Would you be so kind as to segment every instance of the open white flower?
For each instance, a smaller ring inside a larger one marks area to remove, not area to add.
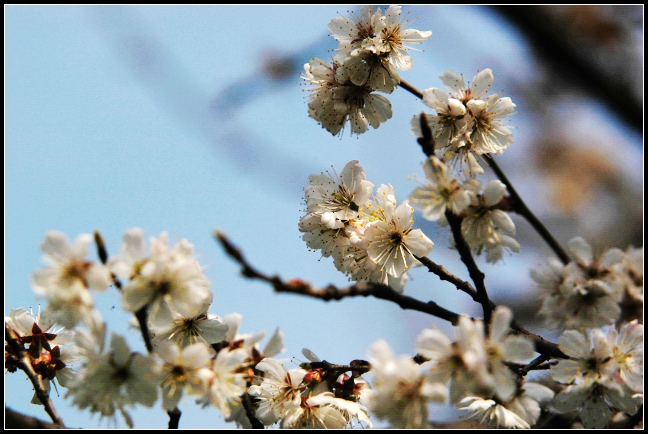
[[[136,227],[126,232],[122,246],[122,257],[112,257],[110,263],[114,273],[121,277],[131,279],[122,289],[122,306],[125,310],[135,313],[143,308],[147,308],[150,322],[159,330],[173,328],[174,314],[186,318],[195,317],[202,313],[206,312],[212,301],[213,295],[209,287],[209,283],[193,253],[193,245],[183,238],[172,249],[168,245],[168,237],[166,233],[162,233],[159,238],[151,237],[151,254],[147,256],[144,249],[144,232]]]
[[[68,396],[72,396],[73,404],[82,409],[89,408],[92,413],[99,413],[101,417],[115,418],[115,414],[118,410],[125,418],[128,425],[132,429],[133,423],[125,409],[137,403],[150,407],[157,401],[159,380],[159,365],[154,357],[131,352],[123,337],[112,334],[109,352],[94,354],[79,371],[72,384],[68,385]]]
[[[413,29],[407,29],[410,23],[406,21],[401,21],[401,7],[397,5],[391,5],[386,11],[384,20],[380,26],[380,30],[372,40],[373,44],[369,49],[379,54],[386,54],[393,65],[397,68],[403,70],[408,70],[412,68],[412,57],[406,52],[412,48],[404,44],[419,44],[430,38],[433,32],[429,31],[421,31]]]
[[[602,429],[607,427],[612,416],[619,410],[630,415],[636,414],[643,401],[643,394],[635,394],[623,384],[610,378],[602,378],[597,380],[591,380],[578,384],[569,385],[556,396],[552,403],[553,408],[562,414],[578,410],[582,424],[586,428]]]
[[[486,98],[486,100],[471,100],[465,103],[472,116],[472,129],[470,132],[470,149],[477,154],[495,153],[500,154],[512,144],[514,140],[512,132],[504,123],[507,117],[513,114],[516,106],[509,97],[500,98],[498,94],[493,94]]]
[[[309,175],[309,184],[304,189],[307,208],[307,212],[321,215],[332,213],[335,220],[346,221],[357,217],[360,209],[371,197],[374,188],[374,184],[366,180],[364,169],[360,166],[358,160],[353,160],[346,164],[339,177],[334,177],[329,174]]]
[[[71,290],[75,287],[91,288],[98,290],[105,290],[111,285],[110,273],[103,265],[94,263],[86,259],[88,246],[93,241],[92,234],[80,234],[72,245],[64,234],[56,231],[49,231],[40,247],[44,254],[43,259],[47,266],[36,271],[31,278],[34,290],[37,294],[46,296],[47,298],[54,297],[56,292]]]
[[[426,178],[426,183],[412,192],[410,196],[410,201],[415,208],[421,208],[425,219],[432,221],[438,220],[444,216],[446,210],[450,210],[453,214],[460,215],[470,203],[470,197],[468,193],[462,186],[458,180],[451,176],[450,171],[446,165],[435,156],[431,156],[423,165]]]
[[[549,403],[554,396],[554,392],[547,387],[537,383],[524,382],[521,393],[508,402],[497,402],[493,400],[473,396],[462,399],[459,405],[459,410],[463,412],[465,417],[475,420],[490,428],[507,428],[528,429],[537,422],[541,413],[541,408]]]
[[[471,205],[466,209],[467,215],[462,221],[461,228],[462,234],[467,243],[478,252],[486,248],[488,262],[495,262],[502,258],[504,247],[516,252],[520,252],[520,244],[513,238],[504,233],[508,232],[515,236],[516,231],[514,223],[511,218],[505,211],[496,208],[506,194],[506,186],[500,180],[490,180],[482,192],[480,193],[481,182],[474,180],[465,184],[471,199]]]
[[[595,256],[591,247],[583,238],[577,237],[569,241],[569,246],[573,259],[566,267],[552,261],[549,266],[532,271],[532,277],[543,291],[543,304],[539,313],[550,327],[566,329],[589,328],[605,326],[617,320],[621,313],[620,303],[625,295],[623,273],[619,274],[618,264],[624,259],[624,253],[619,249],[609,249],[599,256]]]
[[[94,308],[94,298],[88,289],[104,290],[110,286],[111,282],[110,272],[101,264],[96,264],[86,259],[88,246],[92,241],[92,236],[88,234],[79,235],[72,246],[63,233],[52,231],[47,233],[41,247],[44,254],[43,258],[47,266],[36,271],[32,277],[32,285],[35,292],[49,301],[48,310],[58,323],[64,327],[71,328],[82,320],[91,325]]]
[[[447,395],[447,388],[439,382],[430,382],[421,370],[420,366],[413,361],[411,357],[405,355],[395,358],[391,349],[385,341],[379,340],[372,345],[370,349],[369,360],[373,377],[372,388],[363,392],[363,399],[369,409],[375,414],[378,419],[387,420],[393,428],[423,428],[428,426],[428,402],[444,402]]]
[[[382,185],[378,190],[376,198],[378,205],[377,215],[378,219],[368,224],[361,241],[359,247],[367,249],[369,258],[388,274],[395,277],[400,277],[413,265],[416,256],[422,257],[428,255],[432,249],[434,244],[420,229],[412,229],[414,209],[406,201],[395,207],[393,186]]]
[[[158,348],[157,353],[163,361],[161,369],[163,407],[168,410],[176,409],[185,389],[188,395],[194,395],[203,396],[206,392],[214,374],[210,369],[214,352],[209,346],[203,343],[195,343],[181,349],[176,343],[168,343]]]
[[[643,324],[639,324],[637,320],[634,320],[629,323],[623,325],[618,332],[615,327],[610,327],[607,336],[608,343],[612,348],[613,357],[619,368],[619,375],[629,388],[638,392],[643,392],[643,363],[644,359],[643,342]]]
[[[159,330],[155,325],[151,326],[154,346],[160,346],[167,342],[175,342],[183,348],[196,343],[213,344],[223,341],[226,335],[228,328],[216,315],[203,313],[197,316],[189,318],[185,318],[175,313],[173,323],[170,329],[166,324]]]
[[[517,376],[507,367],[506,362],[526,362],[534,356],[535,352],[533,344],[530,339],[523,336],[510,334],[510,324],[513,316],[509,307],[499,306],[493,311],[488,338],[486,342],[486,351],[489,370],[494,379],[495,393],[500,400],[509,401],[517,391]]]
[[[338,135],[349,120],[352,133],[361,134],[367,131],[370,124],[374,129],[392,117],[391,103],[384,96],[375,94],[374,90],[364,85],[357,85],[342,76],[336,79],[336,71],[339,66],[336,62],[331,66],[321,59],[313,58],[310,62],[304,65],[305,72],[302,78],[312,86],[310,100],[308,104],[309,116],[317,121],[328,131],[334,135]]]
[[[488,371],[488,359],[485,340],[483,322],[479,321],[474,321],[462,315],[455,330],[456,341],[453,343],[445,333],[436,329],[424,329],[417,338],[416,352],[430,360],[431,364],[428,374],[431,382],[439,382],[444,384],[450,381],[450,402],[457,403],[463,397],[468,395],[491,396],[495,386],[493,377]]]
[[[256,413],[257,418],[266,426],[271,425],[283,418],[290,412],[291,408],[301,406],[302,401],[301,394],[306,390],[307,386],[303,381],[304,377],[307,372],[303,369],[292,369],[287,372],[282,363],[272,358],[266,358],[257,364],[256,369],[264,372],[261,384],[251,386],[248,393],[258,401],[258,406]]]
[[[530,424],[519,415],[509,409],[504,405],[498,403],[491,399],[485,399],[480,397],[470,396],[461,400],[458,406],[459,410],[465,412],[465,417],[469,419],[473,419],[490,428],[505,428],[530,429]]]
[[[291,406],[281,421],[280,426],[283,429],[341,429],[347,426],[348,421],[343,412],[331,404],[337,400],[331,392],[324,392],[313,396],[307,397],[302,397],[300,406]]]
[[[213,374],[207,395],[212,405],[218,409],[225,418],[232,416],[232,408],[241,406],[241,396],[246,393],[247,385],[247,375],[245,371],[244,363],[248,356],[248,352],[243,348],[232,350],[226,348],[219,351],[217,356],[211,367]]]
[[[494,81],[494,77],[490,68],[488,68],[481,71],[473,78],[472,85],[466,85],[463,76],[454,72],[449,70],[445,72],[440,77],[444,85],[450,93],[451,97],[456,99],[465,104],[469,101],[481,99],[488,92]]]
[[[472,120],[462,102],[449,96],[445,91],[437,88],[430,88],[423,91],[423,99],[424,103],[436,111],[436,115],[427,115],[426,117],[439,153],[443,156],[448,156],[448,152],[453,153],[466,144],[466,135],[472,127]],[[420,125],[420,117],[416,115],[412,121],[412,127],[416,130],[416,124]]]

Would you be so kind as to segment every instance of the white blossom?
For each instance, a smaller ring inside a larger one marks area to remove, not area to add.
[[[455,330],[456,341],[453,343],[447,335],[438,329],[425,329],[418,335],[416,349],[417,353],[430,360],[430,369],[428,373],[431,382],[450,383],[450,403],[458,403],[462,397],[469,395],[476,395],[483,396],[492,394],[495,387],[493,376],[488,372],[488,357],[486,350],[483,322],[479,321],[474,321],[462,315]]]
[[[213,375],[211,378],[207,396],[211,404],[218,409],[225,418],[232,416],[232,407],[236,407],[241,406],[241,396],[246,393],[247,385],[247,375],[244,363],[248,356],[248,351],[242,348],[231,350],[226,348],[219,351],[215,360],[211,368]]]
[[[509,401],[517,391],[517,376],[507,367],[506,362],[526,362],[534,356],[535,352],[533,344],[530,339],[523,336],[510,334],[510,323],[512,319],[512,313],[510,309],[504,306],[498,306],[493,312],[489,331],[489,335],[485,345],[485,350],[487,354],[489,371],[493,377],[495,388],[495,393],[500,400]]]
[[[428,426],[428,402],[444,402],[448,391],[443,384],[428,381],[421,369],[409,356],[403,355],[396,358],[388,344],[384,340],[379,340],[372,345],[370,349],[369,361],[371,365],[371,372],[373,376],[372,389],[364,391],[363,399],[369,409],[381,420],[387,420],[393,428],[423,428]]]
[[[513,238],[505,234],[505,231],[515,236],[516,230],[515,225],[511,218],[505,211],[496,208],[503,199],[506,192],[506,186],[500,180],[490,180],[480,194],[481,183],[473,179],[473,182],[464,184],[468,190],[471,200],[470,206],[466,209],[466,215],[461,224],[461,231],[464,238],[469,245],[479,253],[483,249],[487,250],[487,262],[496,262],[502,258],[504,247],[518,253],[521,245]]]
[[[271,358],[266,358],[256,365],[256,369],[264,372],[261,384],[251,386],[249,390],[249,394],[257,399],[259,403],[256,411],[256,415],[259,420],[267,426],[275,423],[286,416],[292,407],[300,407],[302,402],[301,394],[306,390],[307,386],[303,381],[307,371],[300,368],[287,371],[281,362]]]
[[[565,267],[552,260],[547,266],[532,270],[531,275],[542,291],[543,303],[539,313],[550,327],[555,328],[570,329],[600,327],[610,324],[619,318],[621,311],[619,304],[624,296],[622,277],[618,273],[617,265],[621,262],[624,256],[620,249],[608,249],[599,257],[594,255],[591,246],[583,239],[577,236],[568,243],[573,259]]]
[[[210,368],[214,351],[204,343],[195,343],[182,348],[175,342],[168,342],[157,349],[157,354],[163,361],[161,368],[161,381],[163,407],[168,410],[176,409],[185,389],[188,395],[195,395],[202,396],[206,394],[208,386],[214,376]]]
[[[419,229],[412,229],[414,209],[405,201],[396,208],[393,187],[381,184],[376,197],[378,208],[375,212],[379,218],[368,224],[361,241],[359,247],[367,249],[369,258],[388,274],[398,278],[412,266],[415,260],[415,256],[423,257],[428,255],[433,247],[433,242]]]
[[[126,409],[137,403],[150,407],[157,401],[159,380],[159,365],[154,357],[131,352],[123,337],[113,333],[110,344],[110,351],[103,353],[97,353],[89,358],[79,371],[72,384],[68,386],[68,396],[72,396],[73,404],[82,409],[89,408],[91,412],[100,414],[101,418],[108,417],[114,420],[117,410],[126,418],[126,423],[132,428],[133,423]],[[93,351],[89,346],[88,350]]]
[[[111,282],[110,274],[107,268],[102,265],[86,260],[88,246],[92,241],[92,236],[88,234],[80,234],[72,246],[64,234],[56,231],[49,231],[41,245],[41,249],[44,254],[43,259],[47,266],[36,271],[32,277],[32,284],[34,291],[49,302],[48,309],[58,323],[64,327],[71,328],[81,321],[91,323],[94,309],[94,298],[88,289],[104,290],[110,286]]]
[[[111,268],[118,277],[131,279],[122,287],[122,307],[127,311],[135,313],[145,307],[148,312],[148,319],[158,330],[173,327],[174,316],[177,314],[185,318],[195,317],[207,310],[212,301],[213,295],[209,287],[209,283],[193,253],[193,245],[183,238],[172,249],[168,245],[168,234],[162,233],[159,238],[151,237],[151,249],[150,256],[146,255],[144,245],[144,233],[140,228],[134,228],[125,233],[120,257],[111,258]]]
[[[458,180],[451,176],[449,169],[443,162],[435,156],[431,156],[423,165],[426,177],[426,181],[424,185],[415,189],[410,195],[410,201],[415,208],[421,208],[423,211],[423,217],[428,220],[435,221],[443,217],[447,209],[456,215],[460,215],[470,203],[470,196]]]
[[[332,213],[335,221],[346,221],[358,217],[359,211],[372,196],[374,184],[366,180],[364,169],[360,166],[358,160],[353,160],[346,164],[339,176],[334,177],[329,174],[309,175],[309,184],[304,189],[307,208],[307,212],[321,215]],[[330,228],[338,226],[334,224]]]
[[[382,123],[392,117],[391,104],[384,96],[375,94],[373,89],[366,86],[360,86],[345,80],[342,73],[340,82],[336,76],[336,71],[339,66],[335,61],[331,67],[321,59],[313,58],[310,62],[304,65],[305,72],[301,77],[312,86],[310,90],[309,115],[317,121],[334,136],[340,133],[347,122],[350,121],[352,134],[361,134],[367,131],[370,124],[375,129]]]
[[[167,342],[174,342],[178,344],[183,348],[196,343],[211,344],[219,343],[224,340],[228,327],[226,324],[222,323],[221,319],[215,315],[211,314],[202,313],[194,317],[186,318],[176,313],[173,320],[171,328],[165,325],[160,329],[155,325],[151,326],[154,347],[160,346]]]

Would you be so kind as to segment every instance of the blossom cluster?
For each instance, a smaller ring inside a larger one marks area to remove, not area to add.
[[[551,373],[554,380],[567,385],[556,397],[552,404],[553,408],[562,413],[578,411],[583,425],[587,428],[605,428],[612,417],[618,412],[635,415],[643,403],[643,325],[634,320],[621,326],[619,331],[615,326],[609,327],[607,333],[597,328],[586,333],[582,330],[566,330],[559,341],[559,346],[571,359],[561,360],[551,368]]]
[[[617,248],[609,249],[597,256],[587,241],[580,237],[575,237],[568,243],[573,259],[566,265],[555,259],[549,259],[547,263],[531,270],[531,275],[541,292],[542,306],[539,312],[549,327],[556,329],[574,329],[603,327],[620,320],[629,321],[635,319],[642,321],[643,301],[643,248],[638,249],[631,247],[625,252]]]
[[[481,303],[486,321],[446,311],[439,316],[454,323],[454,338],[436,328],[422,329],[416,340],[415,355],[395,356],[387,341],[377,340],[369,349],[367,359],[339,366],[322,360],[304,348],[303,355],[311,361],[289,369],[277,356],[284,351],[284,335],[278,328],[261,349],[265,333],[239,334],[242,315],[233,313],[219,317],[209,311],[213,300],[211,284],[194,254],[194,246],[184,238],[170,246],[167,233],[146,239],[143,229],[133,228],[125,232],[119,254],[109,257],[100,235],[82,234],[71,244],[62,232],[49,231],[41,245],[45,266],[32,274],[32,290],[49,304],[35,315],[20,307],[6,316],[5,363],[7,371],[30,370],[41,379],[46,395],[53,384],[66,388],[72,404],[115,422],[118,414],[133,428],[129,410],[136,405],[151,407],[159,401],[168,414],[178,410],[182,397],[192,396],[200,406],[216,408],[224,418],[240,427],[321,428],[372,428],[376,419],[396,428],[431,428],[430,403],[447,403],[458,408],[462,416],[490,428],[530,428],[558,413],[577,420],[586,428],[606,428],[614,421],[636,415],[643,404],[643,248],[609,249],[599,254],[580,236],[569,241],[570,257],[558,247],[558,257],[531,271],[542,300],[538,313],[549,328],[563,332],[556,346],[515,324],[511,309],[493,304],[475,276],[475,265],[465,261],[477,290],[439,266],[428,265],[434,242],[414,226],[414,211],[419,208],[424,219],[451,226],[450,246],[461,250],[461,258],[485,252],[486,262],[499,262],[507,251],[520,251],[515,224],[507,212],[520,210],[506,177],[485,182],[476,178],[484,172],[480,163],[506,150],[514,141],[507,123],[516,106],[510,98],[488,93],[495,79],[490,69],[483,69],[466,85],[462,75],[448,70],[439,77],[446,89],[432,88],[416,93],[435,113],[415,115],[410,125],[427,158],[423,163],[424,179],[400,205],[390,183],[375,188],[356,159],[348,162],[340,173],[310,175],[305,191],[305,209],[298,226],[307,247],[333,259],[334,266],[352,281],[381,283],[402,293],[410,269],[422,263]],[[391,105],[385,96],[404,84],[397,71],[413,67],[408,44],[423,43],[432,33],[407,28],[398,5],[385,10],[363,5],[357,15],[334,17],[327,26],[339,44],[331,64],[315,58],[305,65],[302,78],[311,85],[308,114],[335,136],[350,122],[353,135],[377,127],[392,116]],[[111,332],[95,305],[93,293],[111,287],[118,291],[123,310],[133,315],[132,326],[143,338],[148,353],[132,352],[125,336]],[[277,277],[261,276],[277,288],[294,287]],[[88,249],[94,238],[100,261],[88,260]],[[256,276],[239,253],[247,277]],[[31,403],[47,405],[37,390]],[[533,370],[548,372],[543,377],[530,375]]]
[[[163,409],[174,410],[184,394],[195,396],[202,403],[217,408],[226,419],[244,425],[249,423],[240,403],[254,375],[249,370],[264,357],[275,356],[283,350],[283,334],[277,330],[262,351],[257,345],[265,334],[239,335],[238,330],[242,317],[234,313],[221,318],[208,312],[213,296],[202,268],[193,255],[193,246],[184,238],[171,248],[166,233],[150,238],[150,251],[147,251],[143,231],[137,227],[125,232],[120,254],[100,263],[87,260],[87,247],[93,237],[88,234],[80,235],[72,246],[62,233],[48,232],[42,245],[46,267],[36,271],[33,277],[33,289],[50,303],[36,316],[21,308],[12,310],[4,322],[15,334],[20,345],[27,345],[34,371],[42,376],[47,392],[53,380],[69,390],[66,395],[78,407],[114,421],[117,414],[121,414],[129,426],[133,425],[127,409],[137,404],[150,407],[157,402],[161,392]],[[111,281],[120,290],[123,309],[136,315],[146,311],[143,322],[138,322],[136,327],[149,329],[151,341],[150,353],[146,355],[131,351],[124,336],[112,332],[107,344],[107,326],[96,309],[89,288],[105,289]],[[5,352],[9,372],[17,370],[17,355]],[[35,394],[33,403],[42,404]]]
[[[302,367],[286,370],[282,362],[273,358],[265,358],[255,366],[260,373],[254,381],[248,392],[257,402],[256,416],[264,425],[269,426],[279,423],[280,428],[328,428],[337,429],[358,424],[365,428],[371,428],[372,424],[367,409],[358,402],[366,384],[362,381],[346,374],[340,374],[303,364],[306,369]]]
[[[332,19],[328,26],[332,36],[340,43],[331,65],[322,59],[314,58],[304,65],[305,72],[301,77],[312,86],[308,107],[309,116],[319,122],[323,128],[335,135],[341,132],[348,120],[353,134],[365,133],[370,125],[375,128],[392,117],[391,105],[387,98],[374,92],[392,93],[401,81],[396,69],[407,70],[412,67],[412,58],[407,52],[410,48],[406,44],[419,44],[431,37],[432,31],[424,32],[406,28],[409,23],[401,21],[401,6],[392,5],[383,13],[379,7],[374,13],[374,7],[366,5],[361,7],[358,15],[350,18],[339,16]]]
[[[509,115],[513,114],[516,106],[509,97],[501,97],[497,94],[486,95],[495,80],[491,69],[484,69],[473,78],[472,85],[466,85],[464,77],[452,71],[447,71],[440,77],[445,87],[450,93],[438,88],[428,88],[423,93],[423,102],[437,113],[430,115],[426,115],[424,121],[431,130],[437,156],[447,159],[459,158],[465,171],[479,173],[483,172],[475,156],[489,153],[500,154],[513,143],[513,135],[506,123]],[[412,118],[412,128],[417,136],[421,130],[421,114]]]
[[[339,177],[329,174],[311,175],[305,188],[306,214],[300,219],[299,228],[308,247],[314,250],[321,250],[323,257],[333,257],[336,268],[353,280],[383,283],[402,291],[407,278],[407,272],[417,261],[416,257],[428,256],[433,247],[433,242],[419,229],[412,229],[414,208],[406,201],[398,205],[391,185],[381,185],[373,196],[374,184],[366,180],[365,172],[356,159],[346,164]]]
[[[371,365],[372,389],[364,393],[365,403],[378,419],[386,419],[394,428],[430,428],[427,403],[432,402],[444,403],[448,399],[470,418],[475,419],[489,427],[528,428],[538,420],[542,408],[550,402],[554,394],[550,389],[537,383],[524,381],[509,368],[509,363],[526,361],[532,358],[535,352],[531,341],[526,337],[509,334],[512,314],[508,308],[500,306],[495,311],[487,334],[482,321],[461,316],[455,330],[455,342],[439,329],[424,329],[417,338],[417,354],[424,362],[416,363],[412,357],[403,356],[395,359],[386,341],[378,341],[371,347],[369,359]]]

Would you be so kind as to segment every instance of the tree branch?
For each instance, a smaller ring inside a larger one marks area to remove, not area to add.
[[[20,341],[20,339],[16,332],[5,323],[5,339],[10,350],[10,354],[15,358],[14,362],[16,366],[24,372],[32,383],[36,394],[54,424],[61,428],[65,428],[64,424],[57,412],[50,398],[41,376],[35,372],[31,363],[31,357]]]
[[[17,412],[8,407],[5,407],[5,429],[57,429],[62,428],[60,425],[47,422],[31,416]]]
[[[372,296],[376,298],[394,302],[402,308],[414,310],[432,315],[456,324],[458,319],[459,315],[444,308],[431,301],[426,303],[405,295],[398,293],[389,286],[373,282],[358,282],[345,288],[339,288],[333,285],[329,285],[323,288],[315,288],[309,283],[300,279],[295,279],[285,282],[278,276],[269,276],[257,270],[246,261],[240,250],[231,243],[223,233],[216,232],[215,237],[223,247],[228,255],[242,266],[241,273],[245,278],[260,280],[271,284],[276,292],[298,294],[327,301],[334,300],[340,300],[346,297],[365,296]]]
[[[477,294],[477,300],[482,306],[484,314],[484,325],[487,330],[490,323],[492,314],[492,303],[489,298],[486,289],[484,280],[485,276],[478,267],[472,255],[470,247],[463,237],[461,230],[461,226],[462,218],[454,214],[450,211],[446,210],[445,215],[452,231],[456,247],[460,255],[461,260],[466,266],[469,272],[471,279],[475,285]]]
[[[506,186],[509,193],[510,205],[513,211],[523,216],[547,243],[560,259],[563,264],[568,264],[571,260],[565,251],[541,222],[527,206],[515,189],[510,181],[494,160],[489,154],[485,154],[484,157],[491,168],[497,176]]]

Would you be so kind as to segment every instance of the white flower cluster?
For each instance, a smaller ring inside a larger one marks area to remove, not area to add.
[[[309,116],[319,122],[326,130],[335,135],[341,132],[346,123],[350,121],[352,133],[359,134],[366,132],[369,125],[376,128],[392,116],[391,105],[385,96],[374,94],[375,90],[390,94],[401,81],[396,69],[407,70],[412,67],[412,58],[406,51],[411,48],[404,44],[421,43],[429,38],[433,32],[424,32],[405,28],[410,24],[401,20],[401,7],[396,5],[389,6],[384,16],[379,7],[374,13],[374,6],[361,6],[359,15],[348,18],[340,16],[332,19],[328,26],[334,38],[339,41],[339,46],[331,64],[315,57],[304,65],[305,71],[302,78],[312,86],[308,106]]]
[[[625,252],[617,248],[609,249],[599,256],[595,256],[592,248],[583,238],[577,237],[569,241],[569,248],[574,259],[565,266],[556,259],[549,259],[547,264],[531,271],[531,276],[541,291],[543,303],[540,312],[549,327],[560,329],[596,328],[608,325],[622,317],[637,317],[632,312],[622,316],[622,309],[637,310],[632,306],[643,306],[643,275],[639,261],[643,262],[643,248],[637,249],[632,248]]]
[[[551,368],[552,379],[567,386],[555,398],[552,405],[555,410],[562,413],[578,411],[583,426],[587,428],[606,428],[614,415],[620,412],[633,416],[643,402],[643,328],[642,322],[643,302],[643,248],[636,249],[631,247],[624,252],[615,248],[607,250],[596,256],[591,246],[582,238],[577,237],[568,242],[573,260],[565,265],[555,259],[551,259],[544,266],[531,270],[531,275],[541,290],[542,306],[539,312],[549,327],[565,330],[559,342],[559,347],[570,359],[560,361]]]
[[[380,419],[387,419],[394,428],[422,428],[429,427],[427,402],[445,402],[449,394],[450,402],[467,412],[467,416],[491,427],[528,428],[535,423],[540,415],[541,406],[551,400],[553,392],[544,386],[530,382],[524,382],[509,368],[508,363],[530,360],[534,354],[533,344],[528,338],[509,334],[512,314],[508,308],[501,306],[494,311],[489,334],[485,334],[483,323],[461,316],[456,329],[456,341],[452,341],[438,329],[424,329],[417,339],[417,352],[426,361],[419,366],[411,357],[403,356],[395,359],[388,345],[383,341],[378,341],[371,347],[369,359],[373,377],[372,388],[363,395],[368,408]]]
[[[435,151],[438,157],[448,160],[459,157],[465,171],[471,173],[482,173],[483,171],[474,155],[493,153],[500,154],[513,143],[513,135],[506,125],[506,118],[514,112],[516,106],[509,97],[502,98],[497,94],[485,96],[495,80],[491,69],[485,69],[474,76],[472,85],[466,85],[462,75],[447,70],[440,78],[450,93],[438,88],[428,88],[423,93],[423,102],[434,110],[437,114],[424,116],[435,141]],[[413,133],[421,137],[421,116],[417,115],[412,120]]]
[[[203,404],[215,406],[227,420],[248,428],[250,423],[241,403],[253,376],[249,369],[263,358],[275,356],[283,350],[283,334],[277,330],[262,351],[257,344],[266,334],[238,335],[242,316],[234,313],[221,318],[208,312],[212,299],[209,283],[193,254],[193,246],[185,239],[169,248],[167,233],[150,239],[150,253],[146,253],[143,230],[135,228],[125,232],[120,255],[111,257],[106,265],[86,260],[86,250],[93,237],[88,234],[80,235],[72,247],[62,233],[48,232],[42,246],[48,266],[35,272],[33,278],[34,291],[49,301],[47,308],[35,317],[24,309],[14,309],[4,322],[14,331],[20,342],[28,347],[34,370],[42,376],[47,392],[52,380],[67,388],[73,404],[116,422],[116,414],[121,414],[129,427],[134,426],[127,410],[137,404],[150,407],[158,400],[158,389],[162,390],[162,406],[168,410],[176,409],[183,394],[196,396]],[[89,288],[105,289],[113,280],[121,291],[122,307],[133,314],[146,309],[146,325],[151,332],[153,352],[147,355],[131,352],[123,336],[112,334],[106,349],[106,325],[96,309]],[[54,324],[62,324],[71,329],[61,332]],[[13,373],[18,367],[11,361],[7,368]],[[35,393],[32,403],[41,404]],[[117,278],[128,279],[124,284]]]
[[[365,172],[356,159],[346,164],[339,177],[328,174],[310,175],[308,186],[304,188],[307,214],[300,219],[299,228],[308,247],[321,251],[324,257],[332,256],[337,269],[346,274],[354,281],[367,281],[383,283],[402,292],[407,276],[407,271],[417,262],[415,256],[422,257],[428,255],[433,247],[433,242],[419,229],[412,229],[414,210],[407,201],[397,205],[392,185],[381,185],[373,197],[374,184],[366,180]]]
[[[643,403],[643,326],[635,320],[621,326],[619,331],[612,325],[606,334],[603,330],[593,329],[589,334],[575,330],[566,330],[559,341],[559,346],[571,359],[560,360],[558,364],[551,367],[551,373],[554,380],[567,385],[556,397],[552,404],[553,408],[562,413],[567,413],[577,410],[585,428],[605,428],[614,414],[620,411],[633,416]]]
[[[447,164],[441,159],[433,155],[423,165],[425,180],[410,195],[410,201],[414,207],[421,209],[424,218],[445,225],[447,221],[445,215],[446,210],[461,217],[461,233],[468,245],[478,253],[485,251],[487,261],[493,263],[502,259],[505,249],[519,253],[521,245],[511,236],[516,234],[515,224],[507,213],[500,208],[506,193],[506,186],[500,180],[490,180],[483,189],[481,181],[470,178],[466,180],[455,178]]]
[[[315,369],[306,370],[301,368],[286,370],[281,362],[272,358],[264,358],[255,368],[263,374],[255,378],[255,383],[249,389],[249,394],[254,397],[258,405],[256,415],[264,425],[269,426],[279,423],[279,427],[288,429],[305,428],[321,428],[338,429],[353,426],[355,421],[365,428],[372,428],[367,409],[357,402],[363,390],[364,382],[351,379],[348,375],[341,375],[334,383],[334,390],[340,391],[345,389],[345,382],[353,382],[351,392],[348,397],[337,396],[332,392],[327,380],[321,377],[323,371]]]

